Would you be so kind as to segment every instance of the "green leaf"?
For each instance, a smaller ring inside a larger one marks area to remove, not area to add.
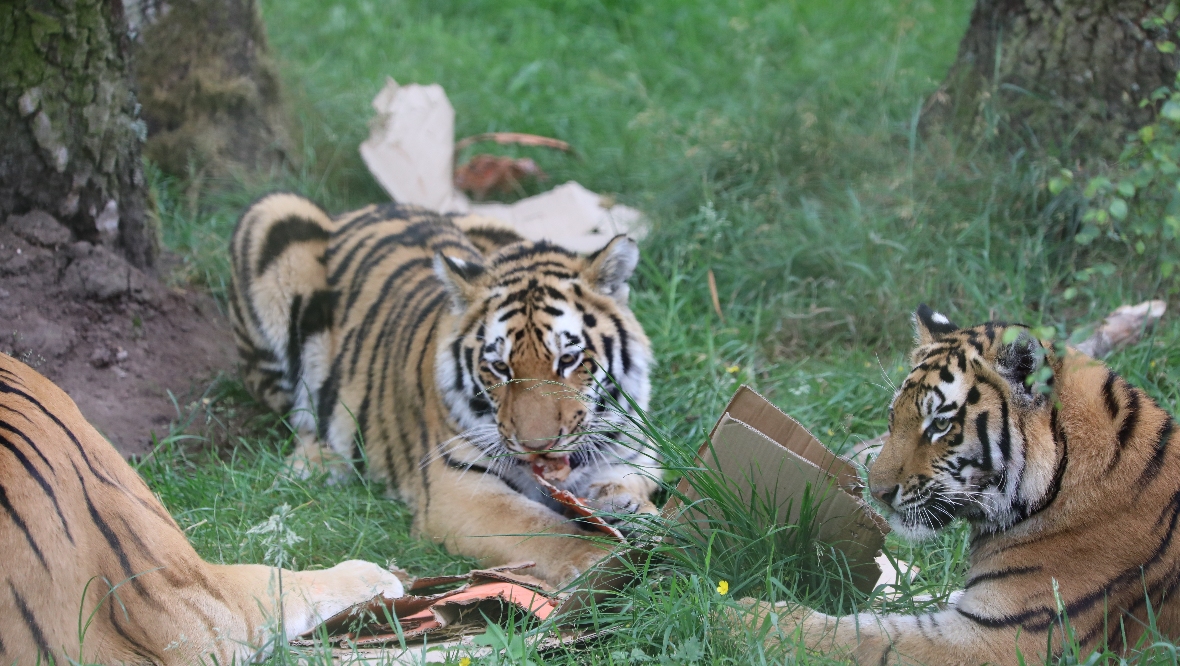
[[[1125,180],[1118,182],[1117,191],[1124,197],[1130,198],[1134,196],[1135,192],[1135,186],[1130,181]]]
[[[1175,2],[1170,2],[1164,11],[1162,16],[1164,21],[1170,23],[1175,20],[1178,15],[1180,15],[1180,6]]]
[[[1075,237],[1075,242],[1081,245],[1087,245],[1093,242],[1099,235],[1099,230],[1093,225],[1087,224],[1082,229]]]
[[[1168,41],[1161,41],[1156,43],[1157,50],[1162,53],[1172,53],[1176,51],[1176,44],[1172,42]]]
[[[1145,253],[1146,247],[1143,241],[1140,240],[1136,242],[1135,247],[1136,252],[1141,255]]]
[[[1160,115],[1163,117],[1173,121],[1180,121],[1180,104],[1172,100],[1167,101],[1161,109]]]
[[[1138,133],[1141,141],[1145,144],[1149,144],[1154,140],[1155,130],[1154,125],[1148,125],[1141,128]]]
[[[1084,192],[1084,196],[1087,198],[1092,198],[1101,192],[1105,192],[1111,188],[1112,183],[1108,178],[1102,177],[1095,177],[1090,180]]]
[[[1074,287],[1069,287],[1063,292],[1063,296],[1065,300],[1069,301],[1074,299],[1078,295],[1078,290]]]
[[[1161,263],[1161,273],[1162,277],[1167,278],[1171,276],[1174,270],[1175,266],[1173,262],[1169,261],[1165,261]]]
[[[1049,180],[1048,187],[1051,194],[1056,195],[1061,193],[1065,188],[1067,184],[1063,178],[1059,177],[1054,177]]]
[[[1109,206],[1110,214],[1116,219],[1121,221],[1126,219],[1128,212],[1128,207],[1126,202],[1123,198],[1114,197]]]

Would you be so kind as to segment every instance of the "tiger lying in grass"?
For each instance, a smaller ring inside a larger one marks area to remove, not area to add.
[[[85,419],[64,392],[27,366],[0,353],[0,549],[4,557],[0,599],[0,664],[71,663],[136,664],[240,663],[266,653],[273,645],[311,629],[318,621],[376,595],[401,596],[403,586],[394,575],[368,562],[350,561],[322,571],[291,572],[261,565],[215,565],[203,561],[141,478]]]
[[[1062,650],[1062,607],[1078,643],[1086,651],[1106,645],[1117,651],[1136,645],[1151,614],[1163,636],[1180,635],[1180,539],[1175,538],[1180,515],[1180,445],[1176,445],[1173,418],[1142,391],[1128,384],[1099,362],[1072,349],[1062,358],[1022,327],[996,323],[961,329],[923,305],[916,313],[917,347],[913,353],[914,367],[895,396],[889,413],[890,434],[869,473],[870,492],[884,506],[891,525],[904,536],[923,539],[960,517],[973,525],[969,569],[962,594],[943,611],[921,615],[862,615],[837,618],[801,609],[778,619],[784,635],[800,629],[805,645],[826,654],[847,649],[860,664],[1018,664],[1017,649],[1032,663],[1043,658],[1051,630],[1055,655]],[[1027,382],[1044,364],[1052,371],[1045,394]],[[787,609],[755,604],[756,618]]]
[[[292,462],[304,472],[326,467],[337,480],[349,476],[354,460],[370,477],[387,482],[415,510],[415,530],[487,565],[524,560],[536,561],[535,574],[555,584],[564,584],[604,555],[585,535],[538,486],[532,468],[553,474],[550,480],[607,513],[655,512],[649,499],[659,473],[656,453],[618,431],[627,415],[646,407],[651,354],[646,336],[628,308],[628,281],[639,259],[635,242],[620,235],[586,258],[546,242],[529,242],[480,218],[456,218],[397,204],[368,207],[333,220],[308,199],[279,193],[260,200],[243,215],[231,242],[234,284],[231,312],[248,388],[262,401],[290,417],[299,442]]]

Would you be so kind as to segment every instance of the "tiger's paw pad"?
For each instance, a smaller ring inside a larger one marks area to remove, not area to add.
[[[598,512],[604,514],[602,517],[609,522],[616,523],[623,521],[629,516],[640,514],[654,514],[658,512],[656,508],[645,495],[637,494],[624,485],[612,482],[591,485],[585,499],[588,506]]]

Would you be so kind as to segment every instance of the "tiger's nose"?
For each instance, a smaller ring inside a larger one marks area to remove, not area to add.
[[[893,501],[898,494],[901,488],[900,483],[887,486],[870,487],[870,491],[872,496],[879,501],[887,505],[892,506]]]

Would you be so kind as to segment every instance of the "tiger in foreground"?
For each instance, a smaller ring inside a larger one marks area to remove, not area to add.
[[[368,562],[348,561],[326,570],[295,572],[258,565],[216,565],[203,561],[142,479],[80,413],[70,397],[28,366],[0,353],[0,550],[4,557],[0,586],[0,664],[70,663],[131,664],[241,663],[265,656],[275,644],[303,633],[337,612],[381,594],[389,600],[402,595],[402,584],[392,573]]]
[[[536,562],[534,574],[558,586],[569,582],[606,553],[539,488],[534,469],[609,516],[656,511],[649,498],[660,474],[656,452],[624,431],[629,418],[647,405],[651,356],[648,340],[628,307],[628,280],[639,261],[636,242],[619,235],[593,254],[583,257],[547,242],[529,242],[486,218],[448,216],[397,203],[372,206],[332,219],[307,198],[278,193],[261,199],[244,213],[232,237],[233,284],[231,315],[249,390],[289,420],[298,439],[291,463],[306,475],[323,468],[337,481],[361,470],[387,485],[415,511],[414,530],[486,565],[528,560]]]
[[[992,322],[963,330],[923,304],[916,313],[917,346],[912,355],[914,367],[894,397],[889,415],[890,434],[869,472],[869,492],[884,508],[892,526],[905,537],[922,539],[961,517],[973,526],[966,585],[942,611],[920,615],[861,615],[840,617],[760,603],[752,604],[759,622],[779,612],[779,640],[801,631],[805,646],[826,654],[848,650],[859,664],[1018,664],[1018,649],[1030,663],[1044,658],[1051,630],[1054,656],[1062,654],[1062,607],[1083,654],[1100,647],[1121,651],[1137,645],[1152,614],[1162,636],[1180,636],[1180,537],[1180,450],[1172,416],[1144,393],[1095,360],[1070,348],[1062,357],[1023,327]],[[1029,386],[1043,366],[1052,371],[1043,384]]]

